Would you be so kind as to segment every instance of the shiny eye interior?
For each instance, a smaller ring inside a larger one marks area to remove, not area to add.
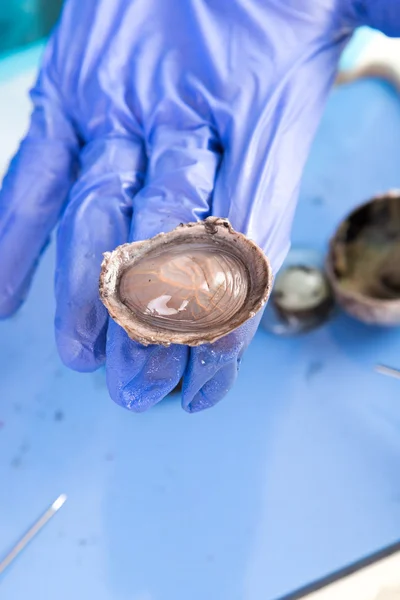
[[[160,250],[144,257],[126,270],[121,277],[120,286],[121,301],[134,313],[136,318],[143,322],[158,328],[175,331],[178,326],[181,331],[194,331],[220,325],[230,320],[234,314],[238,312],[245,302],[249,291],[249,273],[241,258],[223,249],[218,252],[204,243],[199,242],[194,244],[185,244]]]
[[[143,344],[182,344],[192,346],[214,342],[238,328],[257,313],[267,300],[271,291],[272,273],[267,257],[257,245],[241,233],[235,231],[227,220],[209,216],[205,221],[182,225],[170,232],[157,235],[153,238],[120,246],[112,252],[105,255],[100,278],[100,297],[114,320],[123,327],[131,338]]]

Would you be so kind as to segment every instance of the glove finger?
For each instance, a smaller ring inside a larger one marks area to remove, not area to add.
[[[131,232],[131,239],[138,240],[148,238],[162,231],[169,231],[181,223],[205,218],[210,213],[210,201],[220,157],[215,139],[208,127],[202,126],[189,131],[172,131],[168,128],[158,128],[150,140],[150,154],[146,185],[133,199],[134,213]],[[110,330],[107,343],[107,376],[110,394],[120,404],[136,411],[143,411],[163,399],[177,385],[185,370],[189,352],[187,347],[175,345],[168,348],[153,346],[145,348],[130,340],[121,328],[112,326]]]
[[[231,388],[235,382],[243,354],[248,346],[256,331],[261,318],[260,313],[239,328],[213,344],[208,344],[190,349],[189,364],[184,376],[182,392],[182,407],[189,412],[196,412],[213,406],[221,400]]]
[[[232,118],[223,135],[224,145],[226,149],[216,183],[213,200],[213,215],[229,218],[233,226],[258,243],[267,254],[275,274],[280,267],[290,246],[290,233],[297,200],[299,186],[306,158],[324,107],[326,98],[335,76],[337,62],[344,41],[339,39],[337,45],[320,48],[318,39],[313,47],[308,48],[306,56],[299,56],[297,63],[286,73],[280,73],[276,85],[267,78],[259,84],[267,86],[254,96],[250,89],[242,95],[241,104],[232,114]],[[270,89],[275,90],[271,96]]]
[[[89,143],[83,150],[80,157],[81,169],[79,178],[72,188],[68,205],[61,222],[58,234],[56,277],[55,281],[57,305],[55,324],[57,345],[61,358],[66,365],[79,371],[93,371],[104,363],[108,314],[99,297],[99,275],[103,254],[128,240],[132,214],[132,198],[142,185],[146,164],[143,143],[140,139],[104,138]]]
[[[194,128],[191,132],[172,130],[168,127],[158,127],[150,138],[149,143],[150,154],[146,185],[134,199],[134,216],[132,224],[131,237],[134,240],[146,239],[158,233],[170,231],[181,223],[185,223],[206,218],[210,213],[211,196],[213,191],[217,169],[220,161],[220,149],[217,139],[208,126],[203,125]]]
[[[181,379],[186,366],[189,351],[187,347],[179,345],[174,345],[167,347],[153,345],[146,347],[130,339],[122,328],[110,319],[108,328],[107,341],[107,359],[106,366],[107,384],[111,398],[119,405],[135,412],[142,412],[158,403],[173,390]]]
[[[240,96],[240,105],[232,112],[228,127],[222,133],[225,149],[213,196],[213,215],[229,218],[233,226],[247,235],[261,246],[268,256],[274,273],[279,269],[290,246],[290,232],[297,199],[298,188],[307,154],[323,108],[325,99],[335,75],[335,66],[340,53],[340,43],[327,49],[313,48],[314,56],[300,57],[296,68],[291,68],[290,73],[276,82],[272,96],[260,88],[254,96],[249,89]],[[192,412],[212,405],[219,401],[233,384],[237,374],[237,362],[255,334],[261,314],[240,329],[213,345],[192,349],[188,367],[184,380],[182,398],[183,407]],[[271,86],[271,82],[267,80],[265,85]]]
[[[50,234],[58,220],[76,173],[76,159],[79,149],[75,133],[43,73],[32,93],[34,108],[28,132],[11,162],[0,193],[0,254],[2,258],[2,276],[0,282],[0,317],[7,317],[16,311],[25,299],[32,277],[40,256],[48,242]]]

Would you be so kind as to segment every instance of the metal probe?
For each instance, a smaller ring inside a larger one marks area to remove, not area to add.
[[[61,494],[51,505],[46,511],[33,525],[21,539],[17,543],[9,553],[0,562],[0,574],[4,572],[5,570],[35,536],[63,505],[68,497],[64,494]]]
[[[400,370],[390,367],[383,365],[376,365],[375,367],[375,371],[381,374],[399,379],[400,379]]]

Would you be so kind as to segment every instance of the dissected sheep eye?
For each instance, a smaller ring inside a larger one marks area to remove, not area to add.
[[[106,255],[103,263],[100,284],[100,295],[111,315],[127,332],[130,337],[144,344],[162,344],[179,343],[193,346],[217,340],[238,327],[257,312],[268,298],[272,277],[268,261],[262,251],[242,234],[235,232],[225,219],[210,218],[205,221],[179,227],[170,233],[162,234],[148,240],[120,246],[113,252]]]
[[[367,323],[386,325],[400,325],[400,192],[393,191],[372,200],[353,211],[340,225],[331,241],[327,264],[327,271],[337,299],[344,310],[356,318]]]

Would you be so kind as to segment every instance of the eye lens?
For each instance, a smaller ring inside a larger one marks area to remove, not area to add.
[[[312,330],[326,321],[331,315],[334,305],[333,294],[323,268],[323,255],[311,250],[294,249],[289,254],[276,278],[269,302],[265,310],[261,323],[264,329],[276,335],[293,335]]]

